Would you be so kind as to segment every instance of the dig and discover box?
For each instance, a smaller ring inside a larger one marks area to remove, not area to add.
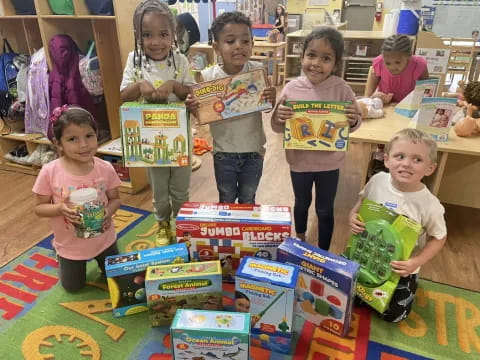
[[[250,314],[246,313],[239,313],[215,311],[195,310],[187,310],[181,309],[176,311],[170,330],[173,354],[173,359],[224,359],[249,360]]]
[[[296,289],[296,302],[295,313],[303,318],[328,331],[341,336],[346,336],[349,330],[352,306],[355,292],[357,275],[360,266],[354,262],[295,239],[289,238],[282,243],[278,249],[277,258],[279,262],[298,265],[300,272]]]
[[[279,206],[244,204],[230,204],[185,202],[179,212],[176,221],[176,232],[177,242],[187,242],[189,248],[192,261],[207,261],[220,259],[222,266],[223,281],[233,283],[235,272],[239,265],[241,257],[252,256],[275,261],[277,248],[284,239],[290,236],[291,230],[291,212],[289,206]]]
[[[115,317],[120,317],[140,312],[147,311],[147,302],[145,292],[145,272],[148,266],[157,265],[189,262],[189,257],[188,250],[185,244],[176,244],[157,248],[149,249],[109,256],[105,260],[106,273],[112,305],[113,313]]]
[[[293,324],[295,297],[295,289],[299,272],[297,266],[259,259],[251,257],[244,257],[241,262],[235,278],[235,309],[239,312],[251,312],[251,339],[252,345],[283,353],[289,353],[293,334]]]

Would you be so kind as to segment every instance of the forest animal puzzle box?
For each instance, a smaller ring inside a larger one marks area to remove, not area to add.
[[[115,317],[120,317],[140,312],[147,311],[147,303],[145,293],[145,272],[148,266],[161,264],[184,263],[189,261],[189,255],[188,250],[185,244],[175,244],[167,246],[120,254],[106,257],[105,262],[106,275],[112,304],[113,313]]]
[[[286,237],[290,236],[291,230],[291,212],[289,206],[278,206],[246,204],[232,204],[185,202],[179,212],[176,219],[176,232],[177,242],[187,242],[189,248],[192,261],[201,261],[220,260],[222,264],[223,281],[233,283],[235,272],[239,265],[241,258],[245,256],[254,256],[269,260],[275,260],[277,248]]]
[[[145,285],[149,315],[152,326],[170,325],[176,310],[180,308],[214,310],[223,310],[223,300],[221,270],[220,262],[217,260],[208,262],[154,266],[148,267],[146,276]]]
[[[272,104],[263,98],[263,92],[267,85],[264,69],[259,69],[223,78],[213,80],[192,85],[191,90],[193,97],[200,102],[198,113],[198,120],[200,124],[205,124],[216,121],[222,120],[272,108]]]
[[[295,289],[299,271],[297,266],[250,257],[244,257],[241,262],[235,278],[235,308],[237,312],[251,312],[251,339],[252,345],[283,353],[290,353],[294,322]]]
[[[190,165],[190,123],[188,114],[184,104],[149,104],[137,102],[126,102],[120,108],[121,130],[123,160],[125,167],[174,167]]]
[[[303,318],[328,331],[341,336],[346,336],[349,330],[353,300],[354,300],[356,279],[359,265],[354,262],[295,239],[289,238],[282,243],[278,249],[277,260],[285,263],[299,265],[300,273],[296,289],[296,302],[295,313]]]
[[[176,313],[170,329],[173,357],[175,359],[220,359],[249,360],[250,328],[250,314],[246,313],[240,313],[217,311],[191,310],[179,309]]]

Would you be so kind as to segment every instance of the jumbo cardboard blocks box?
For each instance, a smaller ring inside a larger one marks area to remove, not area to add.
[[[223,78],[213,80],[192,85],[191,89],[193,97],[199,101],[198,120],[200,124],[204,124],[216,121],[222,120],[272,108],[272,104],[263,99],[263,91],[267,86],[264,69],[259,69]]]
[[[145,293],[145,272],[148,266],[162,264],[183,263],[189,261],[189,254],[185,244],[176,244],[157,248],[149,249],[109,256],[105,260],[106,273],[112,305],[113,313],[115,317],[119,317],[132,314],[139,312],[147,311],[147,303]]]
[[[344,254],[348,258],[360,264],[357,288],[357,295],[381,314],[387,309],[393,294],[396,289],[400,276],[392,271],[390,262],[396,260],[408,260],[422,232],[422,226],[405,216],[401,215],[382,205],[368,199],[363,199],[358,215],[360,220],[365,223],[365,229],[363,233],[351,236]]]
[[[137,102],[126,102],[120,108],[121,130],[123,158],[124,165],[128,167],[170,167],[187,166],[191,165],[190,156],[190,124],[185,104],[148,104]]]
[[[250,314],[218,311],[190,310],[179,309],[176,313],[170,329],[173,357],[175,359],[222,359],[249,360],[250,331]]]
[[[235,285],[235,308],[237,312],[249,312],[251,316],[251,339],[252,345],[283,353],[290,353],[291,344],[293,333],[294,321],[295,289],[299,272],[297,266],[279,263],[274,261],[269,261],[251,257],[244,257],[236,274]]]
[[[206,261],[219,259],[222,264],[223,281],[233,283],[235,272],[239,265],[241,258],[245,256],[254,256],[269,260],[275,260],[277,248],[286,237],[290,236],[291,230],[291,215],[290,208],[286,206],[279,206],[244,204],[232,204],[185,202],[179,212],[176,219],[176,232],[177,242],[187,242],[189,248],[192,261]]]
[[[218,260],[209,262],[152,266],[148,267],[145,284],[150,321],[152,326],[170,325],[176,310],[180,308],[214,310],[223,310],[223,300],[221,270],[220,262]]]
[[[296,302],[295,313],[305,319],[326,330],[341,336],[346,336],[349,330],[353,300],[354,299],[356,279],[359,266],[354,262],[295,239],[289,238],[280,245],[277,255],[277,260],[285,263],[298,265],[300,272],[296,290]]]

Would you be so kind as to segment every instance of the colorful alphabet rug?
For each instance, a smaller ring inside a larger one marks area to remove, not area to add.
[[[119,318],[113,318],[107,284],[101,277],[95,262],[88,262],[88,285],[77,294],[66,293],[58,282],[58,267],[49,237],[19,257],[0,269],[0,359],[85,359],[96,360],[103,359],[162,360],[171,359],[168,327],[151,328],[146,312]],[[427,281],[421,279],[412,313],[407,320],[399,324],[386,323],[379,319],[367,308],[355,308],[351,330],[347,338],[340,338],[301,320],[296,322],[295,337],[291,355],[283,355],[251,346],[251,359],[256,360],[336,360],[353,360],[374,359],[391,360],[414,359],[480,359],[480,294]],[[119,245],[122,252],[152,247],[156,228],[154,217],[146,211],[123,206],[114,219],[119,237]],[[225,286],[225,306],[231,305],[233,294],[233,286]]]

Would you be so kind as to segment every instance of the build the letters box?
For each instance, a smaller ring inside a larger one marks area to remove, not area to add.
[[[223,300],[221,270],[220,262],[217,260],[208,262],[154,266],[148,267],[145,284],[150,321],[152,326],[170,325],[177,309],[181,308],[213,310],[223,310]]]
[[[328,102],[306,101],[287,101],[285,105],[292,108],[294,112],[294,116],[286,121],[284,137],[284,149],[310,150],[333,151],[346,151],[348,146],[349,126],[345,112],[345,107],[350,102]]]
[[[235,285],[235,308],[237,312],[249,312],[251,316],[251,339],[252,345],[283,353],[289,353],[293,334],[293,328],[295,297],[295,289],[299,272],[297,266],[250,257],[244,257],[236,274]]]
[[[137,102],[126,102],[120,108],[120,112],[122,140],[123,161],[126,167],[170,167],[187,166],[191,165],[190,152],[190,130],[188,113],[184,104],[149,104]]]
[[[275,260],[277,248],[286,237],[290,236],[291,230],[291,217],[290,206],[276,206],[264,205],[185,202],[179,212],[176,221],[176,232],[177,242],[187,242],[190,252],[192,261],[198,261],[221,260],[222,266],[223,281],[233,283],[235,272],[239,265],[241,258],[245,256],[256,256],[264,259]]]
[[[189,254],[185,244],[176,244],[158,248],[148,249],[116,255],[106,257],[105,262],[106,273],[112,305],[113,313],[115,317],[119,317],[132,314],[139,312],[147,311],[147,302],[145,294],[145,272],[148,266],[161,264],[182,263],[189,261]]]
[[[401,276],[392,271],[390,262],[396,260],[405,260],[409,259],[423,230],[421,225],[405,216],[401,215],[382,205],[368,199],[363,199],[358,215],[360,220],[365,224],[365,231],[358,235],[352,234],[346,248],[344,255],[348,258],[360,264],[357,288],[357,294],[362,300],[382,314],[387,308]]]
[[[295,309],[296,314],[322,328],[340,336],[346,336],[350,328],[352,306],[355,293],[356,278],[359,267],[357,263],[320,249],[307,243],[289,237],[279,246],[277,257],[278,261],[299,266],[300,274],[296,289],[296,297],[297,301]]]
[[[267,86],[264,69],[259,69],[223,78],[213,80],[192,85],[191,90],[193,96],[200,104],[198,111],[198,121],[201,125],[216,121],[222,120],[272,108],[272,104],[263,99],[263,91]]]
[[[250,328],[250,314],[218,311],[188,310],[181,309],[176,312],[170,329],[173,357],[175,359],[220,359],[249,360]]]

